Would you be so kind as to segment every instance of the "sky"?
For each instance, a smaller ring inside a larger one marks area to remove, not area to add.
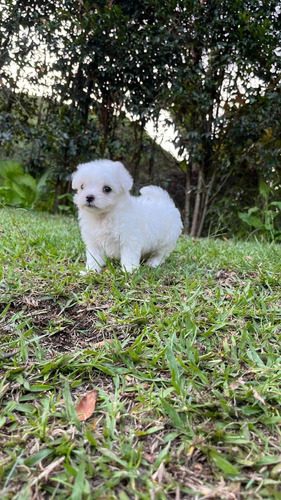
[[[183,160],[183,156],[180,156],[178,152],[173,143],[173,139],[174,139],[176,135],[176,131],[174,126],[165,123],[167,119],[171,119],[169,113],[165,111],[162,111],[158,122],[156,127],[154,122],[151,120],[148,122],[145,128],[148,134],[153,138],[155,138],[157,143],[179,161]]]

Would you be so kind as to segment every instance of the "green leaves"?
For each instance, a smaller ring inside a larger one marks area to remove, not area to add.
[[[239,212],[238,215],[241,220],[249,226],[255,229],[258,229],[263,237],[270,241],[273,240],[279,241],[281,234],[281,228],[276,224],[275,219],[280,219],[281,207],[281,202],[277,201],[269,202],[269,198],[271,191],[268,185],[264,182],[260,182],[259,189],[260,194],[263,198],[263,203],[264,207],[262,208],[256,206],[248,209],[248,211],[243,213]]]
[[[0,196],[6,204],[32,208],[39,197],[41,191],[45,186],[49,174],[47,173],[40,178],[38,184],[36,181],[30,174],[24,172],[24,168],[20,163],[12,161],[0,161]]]
[[[226,477],[231,477],[240,475],[239,474],[239,470],[235,467],[219,453],[218,452],[214,450],[209,450],[209,455],[213,460],[217,467],[223,472]]]
[[[162,399],[161,402],[165,411],[169,417],[171,422],[171,425],[177,429],[185,434],[187,431],[183,421],[182,420],[180,416],[180,412],[176,411],[176,410],[173,405],[169,404],[166,400]]]
[[[180,376],[179,367],[179,366],[173,352],[172,348],[169,346],[167,346],[166,354],[167,360],[168,365],[171,373],[171,379],[172,383],[176,390],[178,394],[181,394]]]
[[[36,466],[39,462],[43,461],[44,459],[48,457],[52,454],[52,450],[47,448],[44,448],[37,453],[28,457],[28,458],[24,460],[24,464],[28,467],[32,467]]]

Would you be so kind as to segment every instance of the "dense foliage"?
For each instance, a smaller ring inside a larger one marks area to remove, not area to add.
[[[28,173],[38,180],[45,171],[50,172],[48,184],[54,209],[58,209],[60,197],[70,192],[70,175],[77,162],[103,157],[122,160],[131,171],[137,184],[155,180],[168,187],[182,210],[186,231],[195,236],[217,231],[237,232],[238,214],[254,207],[264,210],[264,201],[259,186],[265,182],[269,191],[269,203],[279,199],[280,155],[280,8],[278,0],[234,0],[170,0],[166,2],[113,0],[101,1],[63,0],[59,2],[39,2],[7,0],[2,7],[0,33],[0,64],[2,87],[0,93],[0,135],[1,159],[19,159]],[[151,119],[156,123],[164,109],[177,132],[175,142],[181,156],[180,162],[162,156],[161,151],[144,131]]]

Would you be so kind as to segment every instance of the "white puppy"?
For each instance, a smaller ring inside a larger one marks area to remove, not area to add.
[[[73,187],[77,192],[74,197],[74,201],[79,210],[79,216],[82,238],[86,246],[87,264],[87,269],[99,272],[104,265],[106,257],[120,259],[122,267],[129,272],[138,267],[141,259],[147,259],[147,265],[155,267],[164,261],[174,248],[182,229],[182,224],[180,214],[167,192],[157,186],[148,186],[141,189],[141,196],[131,196],[129,192],[133,183],[132,179],[129,173],[121,163],[107,160],[99,160],[79,165],[73,176]]]

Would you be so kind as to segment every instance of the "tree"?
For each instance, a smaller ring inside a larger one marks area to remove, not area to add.
[[[177,145],[185,155],[186,180],[185,231],[194,236],[201,236],[208,208],[215,193],[219,193],[232,171],[229,160],[223,152],[224,145],[240,112],[241,106],[254,102],[262,94],[277,92],[280,79],[280,60],[278,56],[280,33],[280,15],[278,9],[278,2],[274,0],[257,2],[253,0],[237,0],[233,2],[209,0],[203,1],[194,0],[189,2],[166,2],[160,25],[165,25],[166,33],[172,34],[177,43],[172,46],[177,50],[173,58],[176,68],[172,85],[164,103],[171,112],[178,129]],[[192,212],[191,228],[189,217]]]
[[[238,155],[244,155],[243,150],[235,145],[235,138],[243,128],[248,116],[258,122],[261,98],[267,100],[278,93],[280,62],[278,57],[280,18],[277,0],[237,0],[230,2],[223,0],[168,0],[162,3],[149,0],[130,2],[123,0],[92,1],[70,0],[55,1],[51,3],[16,2],[9,0],[5,5],[1,35],[4,49],[1,58],[5,76],[0,113],[4,122],[8,124],[1,137],[7,154],[15,149],[16,140],[26,152],[25,163],[33,174],[51,167],[55,178],[56,206],[58,197],[70,188],[69,178],[74,166],[79,162],[102,156],[125,160],[126,165],[130,166],[136,181],[142,177],[145,125],[152,117],[156,122],[162,109],[168,110],[178,132],[176,144],[185,156],[181,166],[186,175],[185,196],[185,231],[194,236],[201,235],[208,216],[213,211],[214,201],[234,179],[238,178],[242,167],[248,169],[251,164],[239,161]],[[125,116],[130,116],[134,138],[121,146],[117,133],[118,125]],[[19,92],[19,79],[28,63],[32,71],[25,77],[30,87],[35,84],[40,86],[42,97],[32,98],[27,90]],[[16,79],[10,79],[8,67],[11,57],[15,57],[18,70]],[[152,140],[150,166],[153,165],[153,144]],[[262,148],[256,147],[257,154],[262,154]],[[249,140],[255,140],[254,132]],[[265,169],[273,169],[267,163]]]

